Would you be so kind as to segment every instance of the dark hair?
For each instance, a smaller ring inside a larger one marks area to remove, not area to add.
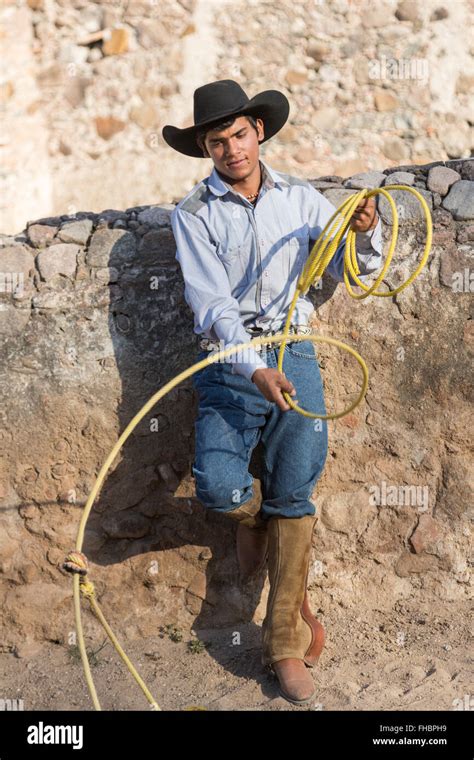
[[[207,133],[212,130],[222,130],[232,126],[236,119],[243,115],[253,127],[258,134],[258,130],[256,120],[252,115],[239,113],[230,117],[224,121],[211,123],[196,131],[196,141],[199,147],[203,150],[205,146],[204,144]]]

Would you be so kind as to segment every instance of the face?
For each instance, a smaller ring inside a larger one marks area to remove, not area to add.
[[[239,116],[230,127],[221,131],[211,130],[206,134],[205,145],[208,155],[212,159],[217,170],[222,174],[235,182],[243,181],[253,173],[259,162],[259,143],[264,137],[263,123],[262,119],[256,119],[258,133],[250,123],[245,116]],[[231,164],[239,160],[242,162],[234,165]]]

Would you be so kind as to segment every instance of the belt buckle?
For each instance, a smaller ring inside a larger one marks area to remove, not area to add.
[[[311,326],[307,325],[297,325],[295,329],[295,334],[310,335],[312,332]],[[298,343],[300,342],[299,340]]]
[[[311,329],[308,325],[297,325],[291,324],[289,329],[289,333],[292,334],[298,335],[299,334],[311,334],[312,330]],[[288,343],[291,343],[296,342],[289,339]]]
[[[267,350],[271,350],[275,347],[275,343],[264,343],[262,347],[265,351],[266,352]],[[263,334],[265,336],[270,336],[276,334],[277,331],[273,330],[267,330],[269,331],[264,331]]]
[[[263,337],[265,333],[263,327],[254,327],[247,330],[249,334],[251,339]],[[254,350],[260,353],[266,348],[266,344],[261,344],[263,345],[253,346]]]
[[[201,349],[210,352],[219,347],[219,343],[218,342],[208,338],[205,338],[200,340],[199,345]]]

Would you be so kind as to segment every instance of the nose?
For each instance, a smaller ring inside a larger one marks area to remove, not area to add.
[[[238,146],[236,142],[232,141],[232,142],[228,143],[226,149],[226,156],[225,160],[228,162],[239,160],[239,155],[234,152],[235,150],[234,146]]]

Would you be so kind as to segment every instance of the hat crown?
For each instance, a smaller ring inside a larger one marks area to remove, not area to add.
[[[197,88],[194,93],[194,123],[198,124],[219,118],[229,112],[238,110],[248,105],[249,101],[248,97],[240,85],[236,82],[232,80],[227,79],[210,83]]]

